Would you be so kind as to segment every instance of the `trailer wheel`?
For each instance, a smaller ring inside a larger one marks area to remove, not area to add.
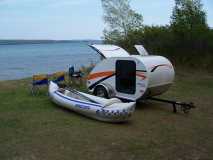
[[[105,87],[101,86],[97,86],[94,91],[94,95],[99,96],[97,97],[109,98],[108,92],[107,91]]]

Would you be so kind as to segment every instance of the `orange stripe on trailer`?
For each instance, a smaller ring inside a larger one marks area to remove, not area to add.
[[[102,77],[105,77],[113,75],[115,72],[113,71],[106,71],[104,72],[99,72],[91,74],[87,77],[87,80],[90,80]]]
[[[141,77],[143,80],[147,78],[146,77],[144,74],[140,73],[136,73],[136,76]]]

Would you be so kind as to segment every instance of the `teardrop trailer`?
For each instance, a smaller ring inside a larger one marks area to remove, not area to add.
[[[115,97],[125,100],[130,101],[148,100],[152,100],[170,103],[173,105],[173,111],[177,112],[176,106],[180,106],[182,110],[186,113],[195,106],[191,103],[178,102],[156,98],[153,98],[166,92],[174,82],[175,73],[174,68],[171,62],[166,58],[162,56],[158,56],[150,55],[148,53],[142,45],[134,45],[140,55],[130,55],[127,51],[120,47],[115,45],[95,44],[89,46],[101,55],[102,59],[93,69],[89,74],[87,78],[87,86],[90,92],[97,96],[108,98]]]

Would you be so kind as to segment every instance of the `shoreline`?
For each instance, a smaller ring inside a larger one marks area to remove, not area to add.
[[[20,45],[35,44],[49,44],[64,43],[77,43],[81,42],[86,43],[92,42],[97,43],[102,43],[102,40],[0,40],[0,46],[3,45]]]
[[[185,67],[177,66],[176,65],[175,70],[176,75],[181,75],[186,73],[187,72],[189,74],[198,74],[196,73],[203,74],[207,74],[207,77],[212,77],[213,75],[213,73],[207,70],[199,69],[195,70],[188,67]],[[19,81],[32,79],[32,77],[33,75],[30,76],[22,77],[23,78],[7,79],[0,79],[0,84],[1,82],[12,81]],[[88,74],[88,70],[90,69],[90,66],[82,66],[83,69],[86,74]],[[45,74],[47,73],[35,73],[34,75]],[[184,70],[184,73],[182,73],[182,70]],[[65,72],[66,74],[66,71]]]

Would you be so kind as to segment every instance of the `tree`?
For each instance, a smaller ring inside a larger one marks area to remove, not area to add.
[[[204,38],[205,39],[203,35],[207,33],[209,29],[207,24],[205,11],[203,9],[203,5],[200,0],[175,0],[175,6],[173,10],[173,13],[171,17],[171,28],[173,32],[174,36],[174,47],[179,48],[181,53],[181,50],[184,50],[186,52],[194,52],[192,51],[198,52],[203,49],[203,48],[205,44]]]
[[[200,30],[207,29],[208,27],[206,20],[206,14],[204,10],[203,11],[203,6],[201,2],[201,0],[175,0],[175,6],[173,10],[173,13],[171,17],[171,26],[174,31],[177,32],[183,33],[184,32],[186,33],[190,31],[196,30]]]
[[[107,25],[107,26],[104,31],[104,36],[105,40],[111,42],[115,42],[123,37],[127,36],[128,32],[131,30],[136,30],[140,28],[142,28],[143,17],[139,14],[132,10],[130,4],[130,0],[102,0],[102,6],[104,10],[104,20]]]

